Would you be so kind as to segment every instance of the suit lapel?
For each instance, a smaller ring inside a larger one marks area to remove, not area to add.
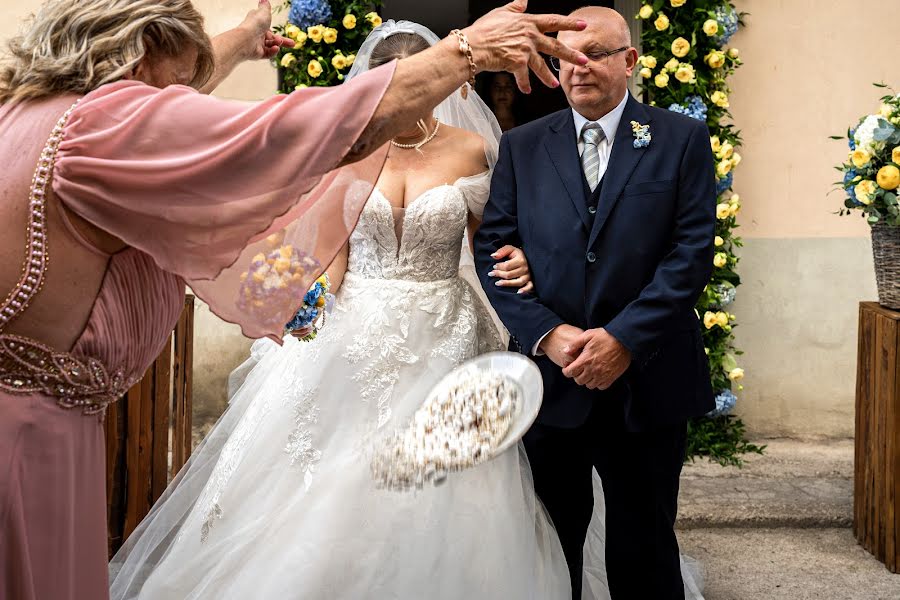
[[[631,121],[636,121],[643,125],[650,123],[650,116],[643,106],[629,94],[629,98],[627,102],[617,130],[612,151],[604,177],[597,212],[589,240],[588,248],[592,247],[608,219],[632,173],[642,157],[647,152],[649,148],[634,148]]]
[[[584,224],[585,230],[589,231],[591,226],[583,191],[581,163],[577,148],[574,120],[570,108],[560,112],[558,118],[551,123],[549,135],[544,139],[544,144],[557,173],[563,184],[570,199]]]

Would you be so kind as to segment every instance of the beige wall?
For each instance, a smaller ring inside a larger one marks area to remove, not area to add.
[[[846,148],[826,136],[839,132],[864,112],[874,110],[879,93],[870,83],[883,80],[900,87],[894,57],[898,48],[894,15],[897,0],[859,0],[853,3],[806,0],[737,0],[738,7],[751,13],[746,19],[748,27],[733,38],[733,45],[740,49],[746,65],[732,79],[732,107],[736,124],[744,133],[743,162],[736,174],[735,187],[744,200],[740,232],[746,237],[741,272],[744,282],[733,310],[739,316],[738,343],[747,352],[741,360],[748,373],[738,410],[754,433],[765,435],[844,436],[852,435],[857,302],[876,297],[867,229],[860,219],[831,215],[841,202],[840,194],[827,195],[837,174],[831,166],[843,159]],[[195,393],[201,413],[212,415],[224,407],[226,374],[244,358],[249,344],[234,327],[220,323],[203,306],[197,309]],[[257,99],[269,95],[275,87],[275,73],[268,64],[244,64],[216,93],[230,98]],[[214,34],[236,24],[255,3],[251,0],[196,0]],[[39,4],[36,0],[0,0],[0,41],[9,38],[22,18]]]

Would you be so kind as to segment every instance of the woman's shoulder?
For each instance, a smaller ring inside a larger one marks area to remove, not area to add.
[[[461,153],[477,161],[483,161],[485,153],[485,140],[478,134],[468,130],[441,123],[441,131],[444,132],[447,146],[457,153]]]

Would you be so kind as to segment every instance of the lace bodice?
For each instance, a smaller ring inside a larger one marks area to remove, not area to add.
[[[469,210],[480,217],[487,195],[489,178],[484,174],[432,188],[420,195],[404,209],[395,209],[377,188],[373,192],[350,239],[349,272],[361,277],[376,279],[390,279],[423,282],[449,279],[458,276],[461,248]]]

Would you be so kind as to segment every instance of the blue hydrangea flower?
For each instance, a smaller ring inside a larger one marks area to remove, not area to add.
[[[848,129],[848,135],[847,133],[848,141],[848,145],[851,152],[856,149],[856,145],[854,137],[855,129],[850,128],[852,129]]]
[[[716,304],[713,308],[720,310],[724,309],[733,302],[736,296],[736,289],[732,283],[725,282],[718,284],[713,288],[716,296]]]
[[[855,191],[855,186],[851,182],[858,174],[855,169],[850,169],[844,173],[843,184],[844,188],[847,193],[849,198],[858,206],[862,206],[862,203],[858,202]]]
[[[681,105],[674,103],[669,106],[668,110],[679,113],[698,120],[707,121],[707,107],[700,96],[694,95],[686,97],[686,105]]]
[[[329,3],[325,0],[292,0],[288,17],[288,21],[304,30],[315,25],[325,24],[332,19],[332,11]]]
[[[712,418],[729,414],[734,408],[738,399],[731,390],[722,390],[715,398],[716,408],[705,415],[710,418]]]
[[[733,181],[733,172],[729,172],[724,178],[717,179],[716,186],[716,193],[717,197],[732,187]]]
[[[716,39],[717,45],[722,46],[727,44],[738,29],[738,14],[732,6],[730,4],[717,7],[715,13],[715,17],[720,27],[720,32]]]

